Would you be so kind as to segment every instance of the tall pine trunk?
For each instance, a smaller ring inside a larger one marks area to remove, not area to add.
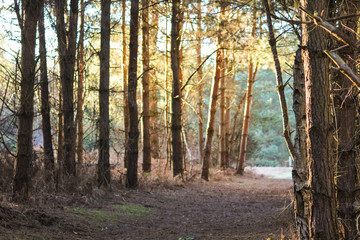
[[[257,65],[254,71],[253,66],[252,58],[250,58],[249,68],[247,89],[246,102],[245,106],[243,124],[241,137],[240,152],[237,169],[236,173],[241,175],[244,173],[245,163],[246,151],[248,135],[250,120],[251,109],[252,101],[252,88],[254,83],[255,77],[257,70]]]
[[[148,6],[149,2],[148,0],[142,0],[142,5],[143,9],[142,12],[142,41],[143,73],[142,82],[143,90],[142,94],[143,106],[143,151],[143,163],[142,168],[144,172],[151,172],[151,151],[150,126],[151,128],[150,121],[150,74],[149,70],[150,66],[149,38],[149,10]]]
[[[67,1],[63,0],[55,1],[56,27],[58,42],[58,49],[60,61],[60,73],[62,92],[62,109],[64,125],[63,130],[64,148],[64,156],[63,163],[64,173],[69,176],[76,176],[75,150],[74,146],[75,140],[74,111],[73,103],[74,93],[73,95],[75,58],[77,34],[78,10],[78,0],[71,0],[70,3],[69,21],[67,25],[65,22],[65,8],[67,5]],[[65,28],[68,24],[68,29]]]
[[[357,235],[357,216],[354,204],[358,195],[356,190],[359,186],[358,179],[358,171],[355,166],[359,166],[359,159],[356,148],[356,140],[358,101],[356,97],[358,91],[353,88],[353,83],[344,75],[339,71],[335,70],[332,75],[333,89],[333,95],[336,117],[336,130],[335,132],[337,141],[337,188],[338,210],[338,215],[341,220],[340,222],[344,229],[344,239],[355,239]],[[354,71],[356,67],[353,63],[353,59],[356,59],[357,53],[351,47],[339,49],[337,52]],[[348,29],[341,28],[345,34],[356,39],[357,25],[357,18],[352,18],[341,21],[343,25],[348,27]],[[356,14],[357,10],[354,6],[360,3],[358,0],[348,1],[348,5],[338,4],[337,8],[342,15],[347,15]],[[341,9],[341,7],[346,8],[347,5],[349,9]],[[338,47],[343,46],[341,42]],[[353,32],[349,31],[351,28]]]
[[[204,156],[204,141],[203,130],[204,126],[203,121],[204,121],[203,112],[203,82],[202,84],[203,76],[203,72],[201,64],[202,63],[202,59],[201,54],[202,54],[201,43],[202,25],[201,27],[202,17],[202,7],[201,0],[198,0],[197,5],[197,42],[196,48],[197,56],[197,63],[199,67],[198,72],[198,126],[198,141],[199,155],[199,159],[202,160]]]
[[[306,184],[308,179],[307,170],[307,158],[306,135],[305,127],[306,129],[305,92],[305,80],[301,55],[301,50],[299,49],[296,53],[293,71],[294,86],[293,99],[293,108],[295,116],[296,126],[296,132],[294,142],[294,160],[292,174],[294,185],[294,208],[296,224],[299,236],[302,239],[308,239],[309,235],[309,228],[307,220],[309,216],[309,210],[308,205],[309,197],[309,193],[306,188]]]
[[[181,93],[180,70],[180,60],[179,62],[180,54],[179,48],[180,46],[180,22],[182,21],[181,17],[180,6],[180,0],[173,0],[172,7],[172,14],[171,47],[171,66],[173,74],[172,104],[171,130],[172,134],[173,161],[173,177],[183,173],[182,154],[182,148],[181,133],[182,125],[181,116],[182,112],[181,105]]]
[[[128,168],[128,150],[127,146],[128,146],[130,118],[129,117],[128,96],[128,67],[126,64],[127,59],[126,56],[127,51],[126,34],[126,4],[126,0],[122,0],[122,66],[123,88],[123,113],[125,137],[125,141],[124,162],[124,168]]]
[[[158,121],[159,114],[158,107],[158,86],[156,71],[152,71],[150,82],[150,120],[151,134],[150,138],[151,146],[151,153],[153,158],[160,158],[160,148],[159,135],[160,131]],[[158,37],[157,39],[159,20],[159,12],[155,10],[152,13],[152,22],[151,20],[152,29],[150,29],[150,50],[153,61],[156,55],[157,51],[157,45]],[[154,62],[150,65],[154,66]]]
[[[84,81],[84,73],[85,69],[84,62],[84,32],[85,10],[85,5],[84,0],[80,0],[81,11],[80,12],[80,27],[79,32],[78,57],[78,77],[77,100],[77,118],[76,116],[77,122],[77,156],[78,166],[82,165],[84,160],[83,153],[83,142],[84,134],[83,119],[83,115]]]
[[[236,173],[241,175],[244,173],[246,153],[247,144],[250,119],[252,100],[252,89],[255,79],[257,73],[258,65],[258,63],[255,68],[254,70],[254,65],[253,60],[251,55],[250,57],[249,64],[248,77],[247,92],[245,109],[244,114],[243,124],[242,131],[240,148],[240,152],[237,169]],[[254,8],[253,12],[253,16],[251,36],[254,40],[255,37],[256,25],[257,18],[256,20],[256,9]]]
[[[201,176],[203,179],[208,181],[209,179],[210,157],[211,155],[212,142],[214,134],[214,129],[216,114],[216,101],[217,103],[219,85],[221,74],[221,69],[222,63],[224,56],[224,51],[225,50],[221,49],[222,44],[222,40],[220,23],[222,19],[221,13],[219,16],[219,22],[218,29],[217,38],[218,44],[217,42],[218,49],[216,55],[216,61],[215,72],[213,81],[211,89],[210,102],[208,114],[208,120],[206,134],[204,153],[204,157],[202,160],[202,172]]]
[[[334,168],[332,143],[331,116],[329,108],[330,103],[329,80],[329,62],[327,57],[323,52],[327,48],[328,36],[324,29],[317,28],[312,24],[308,24],[302,23],[302,58],[304,66],[305,83],[306,103],[306,116],[307,122],[306,126],[307,146],[307,166],[309,179],[307,184],[311,192],[310,203],[309,201],[310,210],[308,222],[310,227],[310,231],[309,235],[310,239],[338,239],[336,217],[336,205],[334,177]],[[324,0],[314,1],[302,0],[301,5],[310,13],[326,13],[321,17],[326,18],[328,1]],[[302,20],[306,21],[306,14],[302,12]]]
[[[100,87],[99,98],[100,108],[99,131],[100,129],[99,138],[99,149],[98,172],[98,186],[106,186],[110,184],[110,164],[109,159],[110,155],[109,150],[109,137],[110,133],[109,118],[109,90],[110,68],[110,10],[111,0],[101,0],[101,41],[100,64]]]
[[[42,7],[38,25],[39,37],[40,72],[41,98],[41,105],[42,125],[44,152],[45,180],[49,181],[53,180],[54,174],[54,152],[52,142],[51,126],[50,115],[49,90],[48,81],[47,67],[46,44],[45,37],[44,14],[44,10],[45,6],[44,3]]]
[[[32,145],[34,106],[33,102],[34,98],[35,69],[36,65],[35,57],[36,35],[36,28],[43,2],[35,0],[22,0],[23,16],[23,22],[18,21],[21,28],[21,85],[19,119],[19,125],[17,141],[17,156],[15,160],[14,176],[12,188],[13,200],[18,201],[26,200],[28,198],[29,182],[29,167],[32,160]]]
[[[230,114],[231,110],[230,101],[230,96],[226,97],[226,104],[225,109],[226,107],[225,118],[225,146],[226,150],[225,155],[225,168],[229,168],[230,166],[230,128],[230,122],[231,118]]]
[[[138,44],[139,6],[139,0],[132,0],[131,3],[130,35],[130,49],[129,60],[128,93],[128,100],[127,102],[129,110],[129,129],[127,146],[126,147],[128,152],[127,157],[127,162],[128,166],[127,171],[127,179],[126,186],[130,188],[136,187],[138,180],[137,176],[138,162],[138,141],[139,137],[138,122],[138,108],[136,100],[137,94],[137,64],[138,48]]]

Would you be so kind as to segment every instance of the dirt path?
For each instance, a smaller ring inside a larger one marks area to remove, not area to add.
[[[199,180],[189,183],[155,187],[156,185],[136,190],[117,189],[110,193],[92,192],[90,197],[77,197],[60,206],[45,207],[38,207],[30,209],[19,206],[6,206],[0,208],[0,239],[140,239],[164,239],[175,240],[216,239],[287,239],[291,237],[290,225],[292,221],[290,202],[291,180],[228,176],[216,178],[209,182]]]

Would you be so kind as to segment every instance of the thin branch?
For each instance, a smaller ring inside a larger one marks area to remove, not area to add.
[[[184,85],[182,86],[181,91],[188,85],[191,79],[198,71],[211,56],[219,50],[224,49],[226,48],[219,48],[215,50],[204,59],[203,61],[196,69],[189,77]]]

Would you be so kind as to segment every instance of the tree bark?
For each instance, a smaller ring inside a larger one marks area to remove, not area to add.
[[[44,11],[45,5],[43,5],[40,16],[38,25],[39,37],[39,44],[40,66],[40,70],[41,100],[41,105],[42,125],[43,137],[44,151],[44,155],[45,177],[46,181],[52,181],[54,176],[54,154],[52,142],[51,126],[50,115],[49,90],[48,83],[47,66],[46,45],[45,36],[44,15]]]
[[[132,0],[131,3],[130,35],[130,49],[129,60],[128,93],[128,100],[127,102],[129,110],[129,130],[127,148],[128,152],[127,157],[128,168],[127,169],[127,179],[126,186],[129,188],[133,188],[137,186],[138,178],[137,179],[138,159],[138,140],[139,136],[138,123],[138,108],[136,100],[137,86],[137,64],[138,48],[138,44],[139,6],[139,0]]]
[[[208,122],[206,134],[204,153],[204,157],[202,161],[202,172],[201,177],[208,182],[209,178],[210,156],[211,155],[212,141],[214,133],[214,129],[216,113],[216,104],[218,96],[219,82],[220,82],[222,62],[224,57],[224,49],[221,48],[222,44],[221,28],[219,24],[217,36],[218,40],[218,49],[216,55],[216,61],[215,72],[210,95],[211,97],[210,101],[208,118]],[[222,13],[219,16],[219,23],[221,23],[222,19]]]
[[[255,79],[257,73],[258,65],[258,63],[256,66],[254,71],[253,66],[254,68],[253,63],[252,56],[250,56],[249,67],[248,80],[247,93],[245,109],[243,122],[242,133],[241,139],[240,152],[237,169],[236,173],[242,175],[243,175],[245,166],[246,149],[247,145],[248,133],[250,121],[250,115],[252,100],[252,89]],[[253,12],[253,16],[252,27],[251,36],[254,40],[255,37],[256,25],[257,18],[256,20],[256,9],[254,8]]]
[[[149,4],[149,0],[142,0],[142,8],[143,6],[142,15],[142,40],[143,72],[142,82],[143,90],[142,94],[143,106],[143,140],[143,163],[142,167],[144,172],[151,172],[151,143],[150,134],[151,134],[150,115],[150,72],[148,71],[150,67],[149,37],[149,30],[150,32],[149,23],[149,10],[148,6]]]
[[[204,141],[203,130],[204,126],[203,121],[204,121],[203,112],[203,82],[202,84],[203,77],[203,73],[201,63],[202,65],[202,58],[201,53],[202,55],[201,43],[202,25],[201,27],[202,19],[202,7],[201,0],[198,0],[197,5],[197,42],[196,48],[197,54],[197,63],[199,67],[198,72],[198,120],[198,141],[199,155],[199,159],[202,160],[204,156]]]
[[[70,6],[69,23],[65,24],[65,8],[67,5],[67,1],[63,0],[57,0],[55,3],[56,27],[58,42],[58,48],[60,63],[60,76],[62,84],[62,109],[64,121],[63,135],[64,139],[64,156],[63,163],[64,173],[69,176],[76,176],[75,149],[74,147],[75,139],[74,112],[73,103],[74,72],[76,47],[77,33],[78,11],[78,0],[70,0]],[[66,29],[66,25],[69,25],[68,30]]]
[[[17,156],[15,160],[13,183],[12,187],[13,201],[20,201],[28,199],[29,181],[29,167],[32,160],[32,139],[33,127],[34,105],[33,106],[34,94],[35,70],[36,65],[35,56],[36,34],[37,20],[38,22],[43,1],[31,0],[22,0],[23,16],[23,20],[19,18],[19,24],[21,27],[21,74],[22,72],[21,83],[19,119],[19,125],[17,141]]]
[[[99,131],[100,129],[99,138],[99,148],[98,171],[98,186],[108,186],[110,183],[110,163],[109,159],[110,155],[109,150],[109,137],[110,133],[109,118],[109,90],[110,68],[110,14],[111,0],[101,0],[101,41],[100,64],[100,87],[99,98],[100,108]]]
[[[174,177],[180,174],[183,174],[182,153],[181,128],[182,130],[181,113],[182,115],[181,104],[181,93],[180,70],[180,66],[179,59],[180,55],[179,51],[180,41],[180,25],[181,19],[180,4],[180,0],[173,0],[172,7],[172,14],[171,47],[171,66],[173,74],[172,105],[171,129],[172,135],[173,161],[173,175]]]
[[[302,23],[302,57],[304,66],[305,82],[306,104],[306,116],[307,122],[306,126],[307,146],[307,165],[309,179],[308,186],[311,192],[311,196],[309,204],[310,208],[308,223],[310,227],[309,239],[338,239],[336,217],[336,204],[334,178],[334,168],[332,142],[331,117],[329,107],[330,103],[329,80],[329,61],[323,51],[327,48],[327,35],[325,31],[319,28],[314,28],[314,25]],[[316,12],[320,13],[327,10],[328,1],[324,0],[314,1],[302,0],[301,4],[308,12],[312,13]],[[302,12],[302,20],[306,22],[306,15]]]
[[[150,83],[150,120],[151,134],[150,138],[151,146],[151,153],[153,158],[160,158],[160,150],[159,135],[160,131],[158,121],[159,114],[158,107],[158,87],[156,71],[152,71]],[[150,46],[151,56],[156,56],[157,52],[157,43],[158,39],[157,37],[159,25],[159,12],[156,10],[152,12],[152,22],[151,20],[152,29],[150,29]],[[154,67],[154,63],[150,64]]]
[[[248,134],[250,119],[250,115],[252,100],[252,89],[255,78],[255,77],[257,70],[257,65],[255,71],[253,69],[253,65],[252,58],[250,58],[249,68],[247,89],[246,104],[245,103],[244,117],[242,131],[240,148],[240,152],[237,169],[236,173],[242,175],[243,175],[245,166],[245,162],[246,150]]]
[[[220,84],[220,164],[220,168],[224,170],[226,167],[226,159],[225,161],[226,155],[226,138],[225,140],[226,134],[225,111],[225,63],[225,59],[223,59],[221,67]],[[223,12],[226,10],[223,8],[221,8],[221,12]],[[223,24],[224,23],[220,24],[223,25]]]
[[[77,100],[77,150],[77,156],[78,166],[82,165],[84,160],[83,157],[83,140],[84,136],[83,117],[83,101],[84,95],[83,97],[84,87],[84,72],[85,68],[84,63],[84,32],[85,10],[85,5],[84,0],[80,0],[81,11],[80,12],[80,22],[78,51],[78,77]]]
[[[356,199],[357,192],[353,190],[359,186],[357,179],[357,168],[359,161],[356,151],[357,146],[356,141],[357,116],[358,102],[356,96],[358,92],[353,86],[352,82],[348,80],[346,76],[339,71],[333,70],[332,78],[333,86],[333,98],[336,116],[335,127],[335,131],[337,142],[337,189],[338,211],[338,215],[340,219],[340,223],[343,229],[344,239],[356,239],[357,235],[357,215],[354,206]],[[351,69],[356,73],[356,66],[352,64],[354,58],[356,60],[357,52],[348,47],[340,49],[337,53],[346,60]],[[355,32],[343,29],[343,34],[356,39],[357,25],[357,18],[351,18],[341,23]],[[353,6],[358,6],[359,0],[348,1],[349,8],[342,10],[340,4],[337,8],[342,14],[350,15],[356,13],[357,9]],[[339,43],[335,46],[341,46]]]
[[[124,168],[128,168],[128,150],[127,145],[128,147],[129,131],[129,125],[130,125],[128,101],[128,71],[126,63],[127,59],[126,58],[127,49],[126,36],[126,20],[125,22],[126,14],[126,0],[122,0],[122,49],[123,53],[122,58],[122,65],[123,89],[124,93],[123,94],[123,111],[125,137],[125,141],[124,162]]]
[[[309,239],[309,226],[307,220],[309,216],[309,209],[308,205],[310,198],[310,193],[307,189],[308,174],[307,171],[307,156],[306,133],[305,129],[306,127],[305,82],[303,67],[301,56],[301,50],[299,49],[296,53],[293,71],[294,86],[293,99],[293,108],[295,116],[296,126],[296,132],[294,142],[294,157],[292,174],[294,185],[294,208],[296,224],[300,239]]]
[[[226,150],[225,155],[225,168],[229,168],[230,166],[230,141],[229,143],[230,137],[230,118],[231,118],[230,114],[231,110],[230,101],[230,97],[226,97],[226,101],[225,124],[225,146]]]

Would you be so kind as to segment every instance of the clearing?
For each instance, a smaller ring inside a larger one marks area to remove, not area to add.
[[[292,239],[293,235],[291,201],[292,181],[288,179],[267,178],[266,175],[257,175],[248,171],[244,176],[239,177],[229,173],[225,174],[219,171],[213,174],[210,183],[197,178],[184,183],[178,180],[166,180],[144,184],[135,190],[128,190],[120,186],[113,187],[112,193],[101,190],[83,189],[83,194],[65,195],[48,195],[33,202],[31,206],[13,205],[3,201],[0,208],[0,239],[120,239],[138,240],[153,239],[185,240],[206,239],[252,239],[256,240],[267,239]]]

